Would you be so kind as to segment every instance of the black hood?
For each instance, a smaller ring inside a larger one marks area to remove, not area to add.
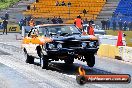
[[[71,35],[69,36],[52,36],[53,41],[67,41],[78,40],[79,41],[90,40],[90,36],[77,35]]]

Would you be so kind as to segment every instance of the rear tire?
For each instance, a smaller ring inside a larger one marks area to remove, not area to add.
[[[25,55],[26,63],[33,64],[34,64],[34,57],[33,57],[29,55],[28,55],[27,51],[24,51]]]
[[[43,55],[42,59],[43,61],[42,65],[42,69],[47,69],[48,67],[49,61],[47,57]]]
[[[91,54],[87,56],[84,56],[88,66],[91,67],[93,67],[95,64],[95,56],[92,54]]]

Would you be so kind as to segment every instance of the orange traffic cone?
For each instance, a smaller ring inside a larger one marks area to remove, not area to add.
[[[117,46],[123,46],[122,38],[123,34],[121,30],[120,31],[119,29],[118,34]]]

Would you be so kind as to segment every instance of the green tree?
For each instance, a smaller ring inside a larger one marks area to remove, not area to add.
[[[1,2],[5,2],[5,0],[0,0]]]

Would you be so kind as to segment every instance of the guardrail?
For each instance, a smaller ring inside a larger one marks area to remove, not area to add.
[[[126,46],[126,42],[124,37],[122,38],[123,44],[125,46],[116,46],[117,41],[118,37],[119,36],[105,35],[100,35],[98,36],[99,42],[100,44],[99,49],[97,53],[98,56],[101,57],[106,57],[116,59],[120,59],[125,61],[132,62],[132,47],[130,47]]]
[[[97,53],[98,56],[101,57],[108,57],[114,59],[120,59],[128,62],[132,62],[132,47],[122,46],[118,46],[106,44],[101,44]]]

